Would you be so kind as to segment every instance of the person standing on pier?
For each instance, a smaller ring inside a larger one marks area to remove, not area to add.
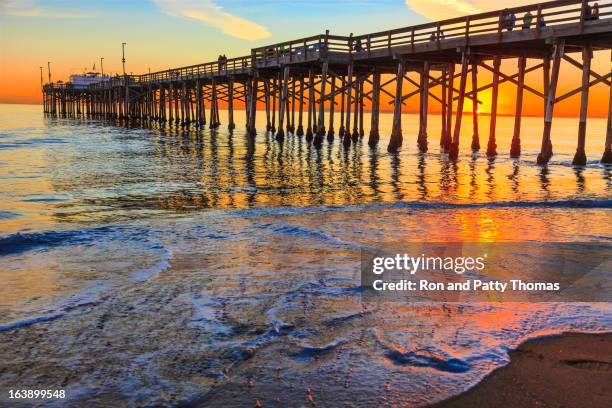
[[[533,16],[529,10],[523,17],[523,20],[522,29],[530,29],[531,24],[533,19]]]
[[[599,18],[599,7],[598,3],[594,3],[593,7],[592,8],[592,19],[595,20]]]
[[[361,39],[358,38],[355,43],[355,48],[356,52],[361,52],[363,49]]]

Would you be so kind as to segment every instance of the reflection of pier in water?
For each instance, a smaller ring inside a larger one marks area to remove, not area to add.
[[[306,135],[306,143],[320,149],[325,137],[331,144],[336,134],[334,115],[340,115],[339,135],[345,147],[358,143],[364,135],[364,106],[369,103],[372,111],[368,144],[375,147],[379,140],[379,117],[383,96],[391,97],[394,115],[388,150],[395,153],[403,144],[402,107],[410,97],[420,96],[419,130],[416,142],[421,152],[428,151],[428,110],[430,98],[442,106],[440,148],[453,160],[458,158],[464,101],[472,101],[473,132],[471,147],[474,151],[481,149],[477,125],[479,96],[482,91],[492,90],[491,118],[486,150],[488,157],[497,156],[496,126],[499,85],[507,81],[517,86],[515,122],[510,156],[517,157],[521,154],[521,128],[523,93],[528,92],[542,98],[545,109],[544,126],[538,164],[548,163],[553,153],[551,133],[554,105],[574,95],[581,94],[580,113],[577,148],[573,164],[586,165],[585,145],[588,97],[590,87],[601,84],[611,87],[612,71],[601,75],[591,69],[592,52],[610,50],[612,42],[612,1],[558,0],[387,31],[346,37],[326,34],[255,48],[246,56],[141,75],[126,75],[93,84],[86,88],[76,88],[70,84],[48,84],[43,87],[45,113],[75,116],[86,115],[98,118],[125,118],[143,123],[147,121],[167,122],[174,125],[217,128],[220,124],[219,103],[226,104],[228,111],[228,128],[235,128],[234,109],[239,103],[245,107],[247,130],[252,138],[257,133],[255,128],[257,108],[265,108],[266,132],[275,133],[277,142],[285,141],[285,134]],[[556,93],[562,61],[582,71],[582,82],[579,87],[562,95]],[[612,111],[611,107],[602,162],[612,163]],[[538,90],[525,83],[525,74],[542,69],[544,89]],[[501,60],[516,59],[518,72],[511,75],[501,72]],[[485,85],[478,84],[478,69],[493,73],[492,82]],[[269,149],[288,152],[292,148],[276,144]],[[283,154],[279,154],[278,168],[286,171]],[[406,82],[417,89],[405,94],[403,89]],[[581,53],[582,63],[570,55]],[[528,60],[536,61],[535,65],[527,67]],[[439,87],[440,97],[431,90]],[[419,79],[413,79],[409,73],[415,73]]]
[[[445,160],[431,153],[410,154],[406,152],[391,155],[368,147],[359,141],[348,148],[338,144],[317,149],[299,138],[288,138],[282,145],[276,142],[274,135],[267,133],[253,140],[246,132],[229,131],[218,129],[190,129],[152,124],[151,129],[156,138],[151,138],[148,132],[139,134],[149,147],[138,151],[138,156],[118,154],[119,161],[107,163],[115,170],[111,178],[88,177],[84,179],[70,171],[63,172],[60,178],[53,179],[56,191],[78,191],[83,195],[72,202],[57,206],[53,212],[59,218],[75,221],[80,218],[79,211],[91,218],[122,215],[136,210],[141,215],[165,213],[184,213],[204,209],[222,209],[292,206],[339,206],[402,201],[460,203],[476,203],[565,199],[575,194],[589,193],[589,183],[600,184],[609,189],[611,185],[609,168],[596,166],[576,170],[575,181],[565,175],[566,166],[534,166],[529,162],[506,159],[492,160],[475,156],[464,162]]]

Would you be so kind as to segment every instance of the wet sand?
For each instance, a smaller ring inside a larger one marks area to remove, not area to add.
[[[525,342],[510,354],[511,360],[510,364],[495,371],[485,378],[481,383],[462,394],[435,405],[436,408],[489,407],[612,407],[612,333],[598,334],[565,333],[561,335],[537,339]]]

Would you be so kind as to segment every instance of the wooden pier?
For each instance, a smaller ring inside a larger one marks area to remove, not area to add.
[[[342,36],[323,34],[252,49],[250,55],[141,75],[124,75],[79,88],[69,84],[47,84],[43,86],[44,112],[53,115],[164,122],[180,126],[220,127],[219,101],[228,108],[228,129],[234,129],[235,108],[244,107],[247,132],[254,137],[257,132],[255,125],[259,107],[266,116],[266,131],[274,132],[279,143],[288,135],[303,136],[317,148],[326,140],[332,144],[336,134],[347,147],[365,135],[364,106],[369,105],[372,112],[367,144],[375,147],[379,141],[379,114],[381,110],[381,93],[391,97],[393,106],[393,125],[387,149],[394,153],[405,143],[402,128],[402,107],[408,98],[419,95],[419,130],[415,141],[419,151],[426,152],[430,143],[427,126],[430,101],[441,105],[442,130],[439,139],[441,150],[454,160],[458,158],[465,99],[473,101],[471,150],[478,151],[481,145],[478,123],[479,92],[492,89],[490,126],[486,144],[486,154],[490,157],[497,155],[496,132],[499,85],[507,81],[517,87],[515,121],[510,157],[519,157],[521,152],[521,118],[524,91],[542,98],[544,109],[544,126],[538,163],[546,164],[554,154],[551,130],[555,105],[575,94],[581,93],[579,127],[574,165],[586,165],[585,144],[589,87],[602,83],[611,88],[606,139],[601,162],[612,163],[612,70],[599,74],[590,69],[593,52],[612,52],[612,1],[560,0],[457,18],[387,31],[358,35]],[[561,95],[556,91],[562,62],[582,70],[582,83],[578,88]],[[543,75],[541,90],[525,84],[525,74],[540,69]],[[518,72],[511,74],[501,72],[501,61],[517,60]],[[492,72],[492,82],[484,85],[478,83],[478,72]],[[405,81],[414,86],[416,90],[403,94]],[[441,88],[441,98],[431,91],[437,87]],[[418,81],[409,76],[412,71],[418,74]],[[338,116],[340,125],[337,130],[333,126]],[[472,91],[466,90],[469,78]]]

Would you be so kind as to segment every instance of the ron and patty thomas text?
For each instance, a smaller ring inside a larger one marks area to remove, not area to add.
[[[560,291],[560,284],[556,282],[526,282],[519,279],[512,279],[508,281],[493,280],[470,279],[460,282],[436,282],[424,279],[415,280],[403,279],[391,282],[377,279],[372,282],[372,288],[377,291],[489,291],[504,292],[508,290],[517,291]],[[451,271],[459,275],[469,272],[482,272],[485,268],[486,257],[428,257],[424,255],[413,257],[406,254],[398,254],[388,257],[374,257],[372,261],[372,274],[381,275],[386,271],[403,272],[413,275],[420,271]]]

